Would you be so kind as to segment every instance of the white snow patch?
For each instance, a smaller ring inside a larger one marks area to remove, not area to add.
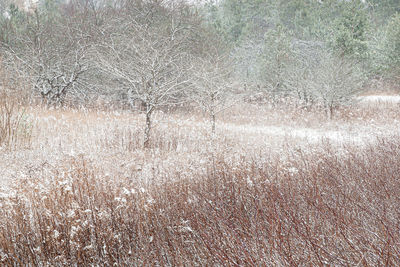
[[[385,95],[370,95],[368,96],[363,96],[356,98],[362,103],[400,103],[400,95],[391,95],[393,96]]]
[[[284,137],[299,138],[305,140],[309,142],[319,142],[323,140],[323,139],[327,139],[333,142],[341,144],[351,142],[361,143],[368,142],[372,141],[374,137],[367,130],[363,131],[353,131],[346,129],[335,130],[321,129],[305,128],[301,127],[297,128],[286,126],[260,126],[242,125],[224,124],[223,128],[230,131],[241,132],[243,136],[254,135],[270,137],[272,136],[279,137],[279,136]]]

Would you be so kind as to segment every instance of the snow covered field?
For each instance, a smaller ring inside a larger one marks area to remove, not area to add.
[[[1,183],[0,198],[0,262],[14,266],[18,260],[61,266],[77,263],[86,266],[112,262],[122,262],[125,266],[146,265],[213,265],[218,260],[215,255],[227,255],[219,262],[234,266],[239,258],[249,265],[288,266],[287,257],[307,260],[312,265],[317,265],[321,258],[335,266],[356,265],[364,259],[373,267],[391,259],[396,267],[400,261],[399,242],[399,218],[394,211],[400,210],[399,198],[400,186],[398,175],[400,171],[399,113],[397,105],[360,105],[338,111],[332,120],[327,120],[324,112],[319,110],[309,111],[291,106],[273,108],[258,105],[242,104],[217,117],[216,134],[212,136],[210,122],[199,112],[176,111],[170,114],[159,112],[155,115],[150,148],[143,149],[144,116],[126,111],[103,111],[53,110],[37,107],[25,108],[24,124],[30,125],[30,138],[18,145],[2,149],[0,156]],[[315,253],[315,247],[324,248],[322,252]]]
[[[106,173],[118,176],[133,176],[147,183],[153,182],[157,175],[179,172],[188,176],[206,167],[213,155],[217,154],[224,158],[236,158],[243,156],[279,153],[282,149],[303,148],[313,144],[324,142],[340,146],[351,145],[361,147],[383,137],[399,134],[399,117],[396,106],[381,106],[367,107],[361,105],[350,111],[343,111],[332,120],[327,120],[323,113],[300,112],[295,109],[272,109],[256,105],[239,106],[217,118],[217,130],[214,138],[210,133],[210,123],[200,112],[191,115],[181,112],[167,114],[160,112],[156,114],[152,135],[152,148],[146,151],[142,147],[144,116],[126,111],[106,111],[51,110],[40,108],[28,108],[25,113],[32,125],[32,138],[30,147],[10,151],[4,150],[0,157],[0,178],[3,185],[24,176],[45,173],[46,169],[62,164],[66,159],[80,156],[91,161]],[[374,103],[385,100],[394,104],[400,97],[388,96],[370,96],[363,99],[362,103],[369,101]],[[153,171],[157,166],[157,174]]]

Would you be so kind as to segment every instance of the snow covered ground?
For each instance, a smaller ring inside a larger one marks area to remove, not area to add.
[[[0,154],[0,183],[4,185],[16,179],[27,176],[47,175],[49,169],[68,163],[69,159],[82,157],[90,161],[106,174],[132,178],[150,182],[159,177],[168,177],[171,172],[189,176],[196,176],[196,172],[205,169],[214,155],[226,158],[248,157],[282,151],[281,148],[304,147],[325,142],[338,146],[347,145],[362,146],[375,141],[379,138],[398,135],[400,117],[397,107],[387,106],[383,108],[362,108],[353,112],[361,115],[353,115],[348,119],[340,117],[330,121],[325,118],[323,114],[304,113],[300,114],[273,110],[257,106],[238,107],[231,112],[217,117],[216,135],[212,137],[209,120],[201,114],[188,114],[184,113],[166,114],[161,112],[156,114],[152,134],[153,147],[149,150],[144,150],[141,146],[143,136],[144,116],[125,111],[104,112],[100,111],[85,112],[74,110],[49,110],[38,108],[30,108],[26,112],[33,126],[31,147],[9,151],[3,150]],[[400,97],[378,96],[369,96],[362,100],[376,103],[383,100],[392,103],[400,102]]]
[[[398,95],[371,95],[367,96],[362,96],[357,98],[357,99],[360,103],[367,104],[374,104],[385,103],[396,104],[400,103],[400,96]]]

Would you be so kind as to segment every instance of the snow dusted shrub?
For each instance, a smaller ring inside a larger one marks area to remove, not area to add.
[[[15,148],[20,146],[25,147],[29,146],[31,141],[31,133],[32,127],[27,117],[24,112],[23,108],[13,97],[8,97],[6,93],[2,93],[0,96],[0,146],[8,149]]]
[[[283,150],[276,155],[264,155],[262,160],[254,156],[250,160],[240,157],[233,162],[217,156],[208,171],[192,177],[183,177],[177,172],[174,178],[160,177],[159,182],[149,185],[140,184],[139,180],[104,175],[83,158],[73,158],[63,167],[53,168],[51,173],[43,177],[29,177],[22,179],[9,194],[0,195],[0,265],[17,266],[21,265],[48,266],[134,266],[141,265],[177,266],[184,265],[257,266],[341,265],[396,266],[400,264],[400,214],[400,179],[400,144],[398,137],[392,137],[363,148],[350,145],[339,149],[326,143],[311,146],[307,149]]]

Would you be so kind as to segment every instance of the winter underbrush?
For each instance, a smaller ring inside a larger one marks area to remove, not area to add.
[[[61,166],[48,166],[39,175],[35,172],[15,182],[11,189],[0,196],[0,265],[17,266],[175,266],[179,265],[256,266],[320,266],[324,265],[345,266],[400,266],[400,143],[398,135],[379,139],[361,148],[353,144],[338,147],[325,142],[310,144],[307,149],[286,148],[278,152],[268,151],[261,155],[253,154],[229,160],[215,153],[204,169],[190,176],[181,176],[181,172],[170,173],[168,177],[160,173],[156,183],[141,183],[134,177],[108,175],[98,168],[95,161],[79,156],[70,157]]]
[[[32,129],[29,117],[27,115],[24,111],[24,107],[13,98],[9,97],[6,93],[2,92],[0,96],[0,147],[9,150],[13,150],[18,148],[22,148],[29,147],[31,143],[31,131]]]

